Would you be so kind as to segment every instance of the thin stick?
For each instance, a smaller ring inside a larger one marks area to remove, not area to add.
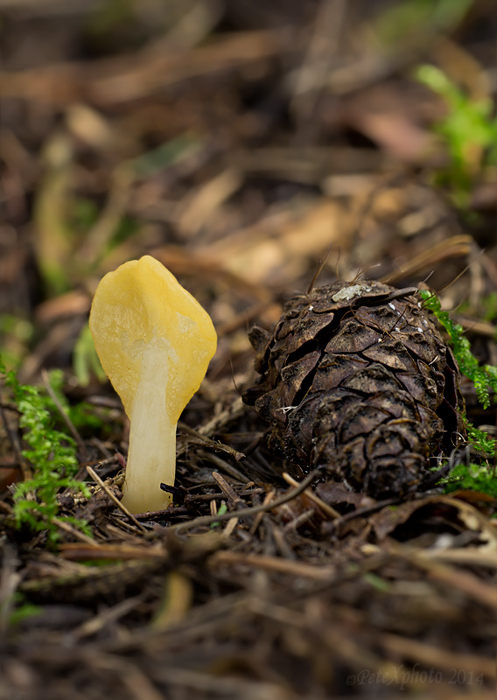
[[[59,519],[59,518],[54,517],[50,520],[60,529],[72,535],[81,541],[94,546],[96,541],[79,530],[68,523]]]
[[[254,535],[258,528],[261,522],[265,512],[260,512],[255,518],[252,525],[250,529],[250,535]],[[271,503],[274,497],[275,493],[274,489],[268,493],[266,495],[263,501],[263,505],[266,506]]]
[[[330,257],[332,245],[330,244],[325,258],[320,264],[317,270],[312,279],[307,291],[307,295],[311,293],[318,278],[328,261],[329,257]]]
[[[336,568],[332,565],[318,566],[297,561],[282,559],[277,557],[252,554],[245,554],[241,552],[225,551],[217,552],[209,559],[209,564],[215,566],[220,563],[233,564],[243,564],[256,567],[268,571],[307,578],[321,581],[332,581],[336,574]]]
[[[319,470],[314,470],[301,482],[299,486],[292,491],[288,492],[278,499],[269,503],[249,508],[241,509],[237,511],[233,511],[219,515],[209,516],[201,516],[195,519],[185,523],[180,523],[169,528],[170,531],[173,530],[179,533],[199,526],[209,525],[215,522],[230,520],[232,518],[243,518],[251,516],[271,510],[292,500],[306,490],[319,473]]]
[[[220,487],[223,492],[235,507],[241,507],[245,506],[244,500],[240,498],[226,480],[217,472],[213,470],[212,475],[213,477]]]
[[[180,421],[178,427],[183,431],[193,436],[201,444],[212,448],[216,451],[222,451],[227,453],[234,457],[237,462],[241,460],[245,457],[245,454],[238,451],[220,442],[213,440],[201,432],[194,429]]]
[[[90,477],[100,485],[100,486],[107,494],[119,509],[138,527],[143,534],[147,534],[147,530],[143,526],[136,518],[117,498],[110,490],[100,477],[90,466],[86,466],[86,469]]]
[[[341,514],[332,507],[325,502],[315,494],[310,489],[305,491],[305,495],[329,516],[333,519],[341,518]],[[299,486],[299,482],[293,479],[288,473],[284,472],[282,476],[287,483],[294,487]]]
[[[475,256],[457,276],[441,289],[435,292],[438,296],[444,291],[450,287],[468,271],[476,260],[484,253],[484,250],[480,250]]]

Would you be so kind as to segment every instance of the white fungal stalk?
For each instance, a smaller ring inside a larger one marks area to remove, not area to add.
[[[171,501],[171,494],[159,489],[160,483],[173,484],[175,476],[177,423],[171,424],[166,405],[166,393],[168,369],[164,348],[154,339],[143,352],[141,363],[140,380],[131,408],[129,446],[125,485],[123,489],[123,504],[134,513],[167,508]]]

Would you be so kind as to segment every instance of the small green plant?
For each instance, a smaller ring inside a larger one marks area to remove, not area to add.
[[[440,135],[447,149],[449,157],[449,164],[437,172],[437,183],[447,188],[456,206],[464,211],[468,206],[471,192],[477,180],[481,179],[490,167],[495,167],[497,163],[497,118],[494,113],[494,105],[491,99],[473,99],[452,82],[444,72],[432,65],[419,66],[416,72],[417,79],[442,97],[446,103],[447,113],[433,128]]]
[[[14,369],[18,367],[26,354],[28,343],[33,334],[33,326],[29,321],[10,314],[0,314],[0,345],[2,348],[2,360],[9,369]]]
[[[92,371],[95,374],[99,381],[103,383],[107,377],[100,363],[87,322],[83,327],[77,340],[74,347],[73,364],[74,373],[78,381],[79,385],[84,387],[89,385]]]
[[[480,299],[480,303],[482,311],[481,317],[483,321],[492,322],[496,319],[497,315],[497,292],[492,292]]]
[[[497,292],[491,292],[487,295],[485,295],[478,298],[476,306],[470,303],[469,300],[463,301],[458,308],[460,314],[466,314],[475,315],[484,322],[492,323],[497,320]],[[497,340],[497,332],[495,335],[495,340]]]
[[[25,620],[38,616],[42,613],[41,607],[32,604],[26,601],[21,593],[15,593],[13,599],[14,607],[8,618],[8,627],[16,627]]]
[[[420,294],[424,301],[425,307],[432,311],[449,336],[452,347],[461,372],[473,382],[479,401],[486,410],[490,405],[489,391],[493,391],[497,396],[497,367],[490,365],[481,366],[471,351],[470,343],[464,334],[464,330],[461,325],[454,322],[450,317],[449,313],[441,309],[440,299],[431,292],[423,290]]]
[[[78,468],[75,443],[72,437],[56,427],[56,411],[52,400],[36,387],[20,384],[12,370],[6,374],[5,384],[11,389],[15,403],[21,415],[20,426],[23,430],[23,438],[29,447],[21,453],[31,463],[33,470],[33,478],[16,485],[14,495],[14,514],[18,525],[26,524],[35,530],[48,529],[51,541],[55,541],[59,535],[55,518],[72,524],[82,530],[86,530],[86,523],[69,516],[59,516],[59,505],[57,497],[61,489],[72,488],[89,497],[89,490],[84,483],[74,478]]]
[[[469,460],[461,463],[454,467],[448,477],[442,480],[447,493],[459,489],[470,489],[482,492],[497,498],[497,476],[496,471],[497,449],[496,441],[483,431],[479,429],[465,419],[468,440],[472,454],[478,458],[479,462]],[[435,294],[424,290],[419,293],[424,301],[424,305],[434,314],[447,333],[461,372],[473,382],[480,403],[487,409],[490,405],[490,393],[493,392],[494,400],[497,396],[497,367],[490,365],[480,366],[478,360],[473,354],[468,340],[461,325],[454,322],[448,312],[442,310],[439,298]]]
[[[221,515],[227,512],[228,509],[226,503],[223,501],[219,507],[217,511],[217,515]],[[215,523],[211,523],[210,527],[213,529],[220,526],[220,522],[213,522]]]
[[[62,370],[58,369],[52,369],[49,374],[49,383],[60,405],[76,429],[81,430],[88,429],[92,431],[98,430],[103,427],[103,422],[95,413],[94,407],[85,402],[81,402],[75,405],[70,404],[62,389],[64,381],[64,376]],[[47,407],[53,417],[55,426],[63,431],[66,429],[65,423],[59,419],[57,408],[51,400],[49,396],[44,396]]]
[[[496,441],[486,433],[468,422],[466,423],[469,444],[474,457],[459,463],[452,470],[449,476],[442,480],[446,493],[461,489],[468,489],[484,493],[497,499],[497,473],[496,466],[497,452]],[[474,456],[480,461],[476,463]]]

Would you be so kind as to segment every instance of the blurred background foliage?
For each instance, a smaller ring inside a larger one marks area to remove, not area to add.
[[[149,252],[166,264],[209,310],[222,333],[217,374],[228,373],[227,356],[245,362],[251,350],[243,333],[253,319],[269,326],[278,317],[282,297],[306,286],[330,248],[320,279],[354,276],[363,269],[376,278],[416,284],[432,272],[434,289],[443,289],[484,248],[469,272],[444,295],[443,306],[495,321],[489,300],[497,279],[495,231],[497,188],[495,93],[497,20],[491,0],[275,0],[270,3],[255,0],[0,0],[0,333],[5,364],[19,369],[22,381],[35,381],[43,367],[61,367],[76,393],[102,378],[85,324],[92,296],[101,275],[126,260]],[[484,348],[481,359],[492,361],[493,348]]]

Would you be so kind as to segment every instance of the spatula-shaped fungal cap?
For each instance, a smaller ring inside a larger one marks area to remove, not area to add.
[[[102,366],[120,397],[130,421],[129,451],[123,494],[123,504],[133,513],[166,508],[172,497],[160,489],[160,482],[170,485],[174,484],[176,451],[176,427],[181,412],[199,387],[216,348],[216,333],[209,315],[162,264],[150,256],[144,256],[140,260],[127,262],[103,277],[96,291],[90,315],[90,328]]]

